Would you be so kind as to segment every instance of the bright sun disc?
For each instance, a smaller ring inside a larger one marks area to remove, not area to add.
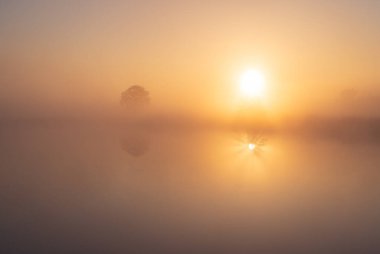
[[[265,80],[264,76],[260,71],[256,70],[248,70],[242,74],[240,81],[240,90],[243,96],[245,96],[251,98],[255,97],[259,98],[264,96]]]

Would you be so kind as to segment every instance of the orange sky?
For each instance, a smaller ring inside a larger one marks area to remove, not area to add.
[[[18,1],[1,1],[0,6],[0,114],[34,115],[110,113],[119,108],[119,94],[131,84],[141,84],[151,92],[153,105],[158,109],[168,111],[182,111],[218,115],[234,111],[239,103],[238,82],[240,74],[248,68],[258,68],[265,74],[267,81],[267,91],[265,103],[269,111],[289,114],[329,108],[344,89],[355,89],[364,101],[377,100],[380,86],[380,1],[323,0],[319,1],[116,1],[33,1],[22,0]]]

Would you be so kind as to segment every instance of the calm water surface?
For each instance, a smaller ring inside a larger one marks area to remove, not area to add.
[[[3,235],[2,246],[8,252],[34,252],[48,251],[105,253],[112,252],[135,253],[193,253],[197,252],[242,253],[257,251],[268,253],[289,253],[314,251],[328,253],[369,253],[380,249],[380,170],[380,144],[347,143],[330,140],[227,131],[138,131],[127,128],[105,127],[33,127],[5,127],[0,129],[0,210]],[[250,141],[258,144],[252,152],[248,147]]]

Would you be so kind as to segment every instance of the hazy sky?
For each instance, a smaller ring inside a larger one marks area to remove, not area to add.
[[[343,89],[355,89],[366,96],[377,94],[380,87],[380,0],[341,0],[299,1],[295,0],[261,1],[140,1],[95,0],[86,1],[0,0],[0,114],[83,114],[91,112],[107,112],[119,106],[119,93],[132,84],[141,84],[151,92],[155,108],[219,114],[232,109],[238,100],[238,77],[246,68],[258,68],[265,74],[267,81],[267,94],[265,100],[271,110],[288,112],[315,107],[336,99]]]

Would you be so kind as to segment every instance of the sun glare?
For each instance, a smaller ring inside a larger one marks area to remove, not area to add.
[[[251,143],[249,144],[248,145],[248,149],[252,151],[255,149],[256,145],[252,143]]]
[[[264,95],[265,84],[265,80],[264,76],[260,71],[253,69],[252,70],[248,70],[242,74],[241,78],[240,79],[240,91],[243,96],[250,98],[262,98]]]

